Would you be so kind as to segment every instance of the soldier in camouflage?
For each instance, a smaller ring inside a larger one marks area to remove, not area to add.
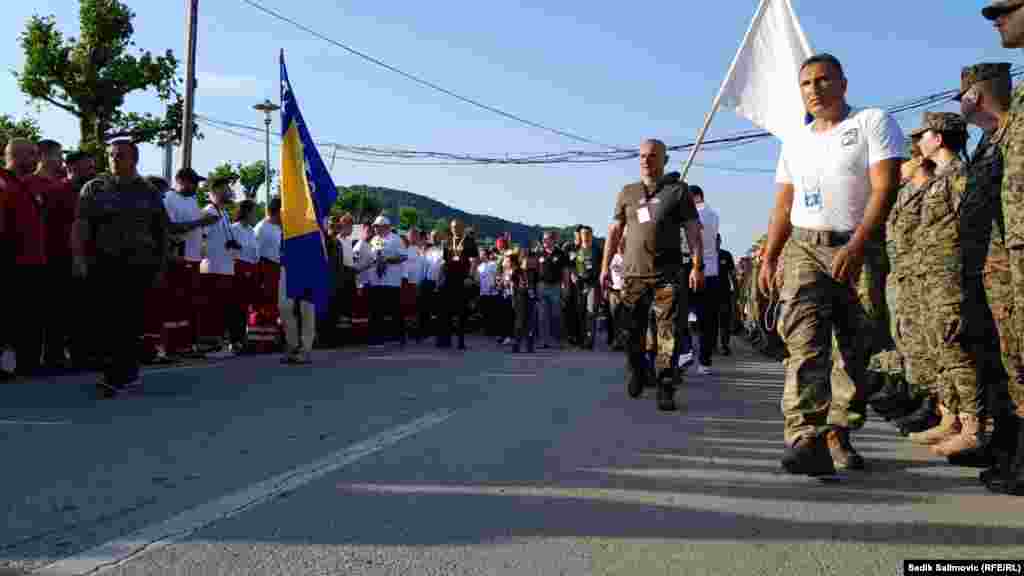
[[[987,384],[987,408],[994,421],[993,441],[997,445],[1006,444],[1005,432],[1010,429],[1007,390],[1007,374],[1018,380],[1023,372],[1010,324],[1012,297],[1008,254],[1006,249],[1003,213],[1000,198],[1003,170],[1001,146],[1004,136],[1011,92],[1010,63],[982,63],[963,68],[958,96],[964,118],[984,131],[982,139],[976,148],[969,164],[969,189],[974,191],[961,209],[962,229],[971,233],[965,239],[965,288],[970,292],[968,303],[976,308],[970,316],[978,321],[972,328],[972,339],[980,366],[980,376]],[[974,461],[952,462],[984,466],[992,461],[987,445],[974,455]]]
[[[967,167],[961,156],[966,154],[967,131],[964,119],[959,114],[925,112],[922,125],[910,135],[920,138],[918,143],[923,156],[936,163],[936,175],[923,189],[919,244],[917,250],[922,283],[922,301],[927,302],[924,330],[929,347],[933,351],[942,419],[937,426],[926,431],[909,435],[913,442],[932,445],[934,454],[948,456],[975,449],[986,442],[992,426],[984,404],[984,382],[978,380],[976,355],[971,343],[972,307],[967,303],[972,293],[965,288],[965,245],[970,242],[971,231],[962,229],[961,212],[973,202],[971,196],[976,192],[969,189]]]
[[[137,173],[138,147],[130,141],[116,141],[110,145],[111,174],[101,176],[91,181],[83,188],[73,229],[75,272],[80,277],[87,276],[94,286],[95,306],[102,316],[105,333],[99,344],[106,365],[96,387],[102,397],[111,397],[120,391],[135,386],[139,379],[138,337],[142,335],[143,296],[146,289],[160,282],[168,261],[168,239],[169,219],[159,192]]]
[[[1001,297],[1010,307],[1008,352],[1020,361],[1024,334],[1024,87],[1020,84],[1013,90],[1007,117],[1001,122],[1003,133],[999,142],[1003,163],[1003,175],[1001,189],[1001,203],[1004,226],[1004,235],[1009,273],[1009,285],[1005,283],[1005,275],[999,285],[991,281],[993,298]],[[1011,371],[1008,386],[1010,409],[1014,411],[1000,435],[1004,439],[994,450],[997,455],[997,467],[981,477],[990,491],[1024,495],[1024,381]],[[982,15],[987,19],[995,22],[1004,48],[1024,48],[1024,0],[998,0],[982,10]]]

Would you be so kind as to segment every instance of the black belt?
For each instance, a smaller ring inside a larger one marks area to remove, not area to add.
[[[795,240],[808,243],[814,245],[828,247],[838,247],[847,244],[853,236],[853,231],[848,231],[844,232],[811,230],[802,228],[794,227],[792,230],[791,238]]]

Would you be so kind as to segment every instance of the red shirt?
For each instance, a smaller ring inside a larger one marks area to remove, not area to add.
[[[42,186],[32,181],[32,177],[20,179],[7,170],[0,170],[0,195],[4,196],[4,240],[14,252],[14,260],[16,265],[45,265],[47,261],[45,224],[46,212],[46,202]]]
[[[44,199],[47,212],[45,224],[46,242],[46,253],[49,260],[71,259],[71,228],[74,220],[77,207],[77,195],[69,181],[62,179],[52,179],[36,175],[26,178],[31,182],[30,187],[40,190]]]

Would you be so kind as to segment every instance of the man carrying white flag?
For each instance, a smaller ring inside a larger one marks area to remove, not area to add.
[[[850,443],[849,432],[863,426],[866,413],[865,370],[874,333],[855,290],[865,257],[881,253],[877,235],[887,216],[891,194],[899,183],[899,162],[904,153],[904,137],[896,121],[881,108],[853,109],[846,102],[847,80],[839,60],[827,53],[808,58],[799,69],[799,88],[804,106],[814,122],[786,134],[776,174],[777,193],[759,279],[760,289],[767,294],[771,291],[780,253],[784,252],[783,286],[781,290],[779,328],[790,356],[785,360],[785,383],[782,403],[786,452],[781,463],[790,474],[833,475],[836,468],[859,469],[865,464]],[[833,356],[833,336],[839,347]]]
[[[798,78],[801,64],[812,55],[810,46],[789,0],[762,0],[720,90],[720,105],[748,119],[756,125],[783,140],[786,132],[802,127],[806,112],[800,95]]]

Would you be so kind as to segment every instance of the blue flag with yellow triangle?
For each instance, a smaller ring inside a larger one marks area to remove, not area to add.
[[[289,80],[282,49],[280,57],[282,150],[281,155],[281,218],[283,235],[281,261],[284,268],[287,298],[310,300],[321,311],[326,309],[329,296],[329,266],[325,240],[326,236],[325,221],[339,194],[305,124]]]

